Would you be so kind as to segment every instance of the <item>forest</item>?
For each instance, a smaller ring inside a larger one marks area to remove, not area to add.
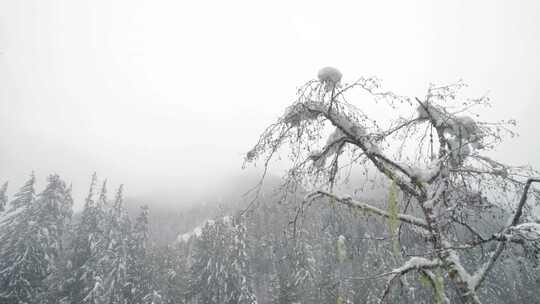
[[[262,176],[247,183],[245,193],[226,203],[213,202],[184,208],[178,213],[145,205],[137,206],[139,200],[125,198],[123,186],[112,190],[93,173],[82,211],[73,212],[72,187],[57,174],[50,174],[43,189],[37,189],[34,173],[11,197],[7,197],[8,182],[0,188],[0,303],[170,304],[177,303],[207,304],[392,303],[536,303],[540,294],[540,273],[537,268],[540,256],[540,192],[533,187],[540,175],[532,167],[507,165],[492,159],[488,153],[508,136],[514,136],[512,119],[489,122],[481,120],[481,108],[489,104],[488,97],[466,98],[459,94],[465,84],[431,85],[424,98],[402,96],[382,88],[379,79],[362,77],[352,83],[342,83],[340,70],[328,67],[320,70],[316,78],[299,87],[295,100],[274,123],[264,130],[253,148],[246,153],[244,166],[262,164]],[[269,172],[275,158],[285,158],[289,167],[281,178],[273,177]],[[378,116],[359,104],[368,102],[386,109]]]

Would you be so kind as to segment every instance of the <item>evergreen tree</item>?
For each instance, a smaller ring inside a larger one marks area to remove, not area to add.
[[[148,252],[149,232],[149,210],[147,206],[142,206],[131,233],[128,246],[127,277],[129,291],[128,296],[129,303],[142,303],[144,298],[150,294],[153,294],[154,286],[152,286],[153,281],[150,261]]]
[[[320,239],[320,249],[321,253],[318,265],[319,270],[317,278],[318,280],[317,284],[319,287],[319,299],[321,303],[335,303],[338,296],[339,296],[337,287],[339,282],[336,278],[337,261],[338,259],[336,255],[336,242],[334,237],[328,232],[325,232]]]
[[[146,253],[148,248],[149,236],[149,209],[146,205],[140,207],[140,212],[138,216],[135,221],[132,234],[131,241],[130,250],[135,253],[138,258],[143,258]]]
[[[192,257],[193,261],[190,271],[191,275],[189,291],[190,297],[196,299],[198,303],[210,304],[217,303],[231,304],[236,303],[257,303],[255,296],[252,291],[248,273],[248,261],[246,253],[245,230],[243,225],[234,226],[228,217],[221,220],[208,222],[202,229],[200,238],[196,240]]]
[[[195,240],[192,257],[193,259],[190,269],[189,297],[201,304],[211,304],[224,303],[225,280],[226,276],[225,268],[226,258],[225,237],[221,223],[208,222],[201,230],[200,237]]]
[[[152,280],[155,284],[154,288],[158,288],[163,298],[163,302],[167,304],[180,304],[187,303],[188,293],[187,295],[189,271],[187,264],[187,260],[189,255],[189,250],[188,246],[175,246],[171,245],[166,247],[152,249],[150,253],[150,262],[147,263],[151,269],[151,276]]]
[[[272,285],[273,303],[278,304],[283,304],[298,303],[311,299],[312,287],[312,274],[315,272],[313,268],[314,261],[310,246],[302,235],[299,235],[291,239],[285,238],[275,240],[275,255],[274,259],[275,267]]]
[[[109,208],[107,200],[107,179],[105,179],[102,184],[102,186],[99,192],[98,200],[95,203],[98,209],[101,209],[106,214],[108,210],[109,215],[111,215],[112,209],[113,208]],[[101,219],[104,220],[104,219],[105,218]]]
[[[86,303],[91,304],[106,303],[106,294],[103,281],[107,267],[105,257],[105,251],[107,247],[104,228],[105,216],[105,212],[101,204],[94,199],[96,190],[97,176],[94,172],[92,178],[88,195],[85,202],[80,221],[76,229],[76,234],[73,243],[72,260],[73,275],[70,281],[69,292],[69,296],[71,303]],[[106,192],[103,188],[100,196],[104,197]]]
[[[0,213],[4,211],[5,211],[7,202],[8,200],[6,193],[7,192],[8,182],[5,182],[0,188]]]
[[[230,259],[230,268],[228,272],[229,276],[230,293],[226,302],[227,303],[250,304],[258,303],[257,302],[251,283],[249,269],[249,260],[247,255],[246,236],[246,228],[240,220],[242,218],[238,218],[238,224],[232,227],[232,237],[229,255]]]
[[[14,195],[14,199],[10,205],[12,211],[19,208],[26,208],[31,205],[35,198],[35,176],[32,171],[30,178],[18,192]]]
[[[44,282],[47,287],[45,292],[40,300],[40,303],[58,303],[65,295],[65,275],[67,271],[68,261],[65,249],[65,235],[69,228],[68,223],[72,215],[73,199],[71,194],[72,190],[71,186],[66,188],[65,183],[56,175],[49,176],[49,183],[45,190],[40,194],[37,200],[37,204],[41,210],[39,218],[42,233],[46,230],[46,238],[40,242],[46,246],[50,256],[55,258],[51,261],[50,265],[54,266]]]
[[[46,274],[44,257],[38,254],[37,240],[32,232],[36,231],[36,226],[34,213],[35,193],[34,187],[35,183],[35,175],[32,173],[30,178],[19,191],[14,195],[15,199],[11,202],[10,211],[2,218],[0,242],[1,249],[0,254],[0,303],[33,303],[41,290],[40,282]]]
[[[130,231],[130,222],[127,213],[123,207],[123,186],[121,185],[117,191],[115,200],[108,219],[107,232],[107,237],[108,243],[106,251],[106,262],[108,271],[105,276],[105,282],[107,295],[110,304],[120,304],[127,303],[126,294],[126,288],[128,285],[126,272],[128,260],[128,243]]]
[[[67,188],[64,182],[60,179],[58,175],[51,175],[48,179],[48,184],[44,191],[38,196],[37,203],[38,212],[37,219],[40,229],[40,233],[43,235],[40,243],[47,249],[47,257],[51,259],[56,258],[63,249],[63,235],[66,228],[67,222],[71,217],[73,202],[71,195],[71,188]],[[56,265],[55,261],[51,260],[49,264]]]
[[[0,253],[0,271],[1,275],[0,282],[0,303],[39,303],[43,302],[40,296],[48,290],[44,283],[46,278],[55,272],[59,261],[58,258],[62,250],[62,237],[67,218],[71,213],[72,201],[64,182],[56,175],[49,176],[46,188],[36,199],[34,188],[35,178],[32,174],[31,179],[21,188],[12,204],[11,214],[7,216],[6,226],[0,238],[2,245]]]

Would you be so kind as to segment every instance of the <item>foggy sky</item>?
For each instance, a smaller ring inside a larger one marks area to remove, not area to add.
[[[213,183],[241,173],[242,155],[255,143],[260,132],[278,117],[293,99],[298,86],[314,77],[321,66],[337,66],[349,81],[362,76],[378,76],[386,87],[400,94],[423,97],[429,83],[447,83],[462,79],[468,83],[471,97],[489,92],[494,110],[485,114],[492,118],[517,118],[520,137],[508,140],[496,153],[502,160],[515,164],[531,164],[540,168],[540,143],[537,124],[540,114],[540,5],[539,1],[298,1],[165,1],[1,0],[0,9],[0,181],[9,180],[12,192],[20,187],[31,171],[35,171],[41,186],[46,175],[55,172],[72,183],[79,204],[87,189],[91,173],[97,171],[100,177],[108,177],[112,187],[124,182],[130,195],[146,194],[158,191],[181,192],[209,192]]]

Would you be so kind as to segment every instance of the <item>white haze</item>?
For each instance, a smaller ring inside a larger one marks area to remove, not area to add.
[[[363,75],[375,75],[383,79],[385,86],[401,94],[423,96],[429,82],[445,83],[463,79],[469,84],[471,95],[489,92],[493,100],[493,110],[485,115],[489,118],[516,118],[520,138],[508,140],[498,151],[499,158],[514,164],[531,164],[540,168],[540,142],[536,125],[540,114],[540,1],[533,1],[296,1],[164,1],[2,0],[0,6],[0,181],[9,180],[12,194],[34,169],[41,183],[47,174],[56,172],[72,183],[79,203],[86,191],[91,173],[97,171],[100,177],[108,177],[113,186],[124,182],[131,196],[158,192],[199,194],[214,191],[214,185],[231,176],[245,174],[241,169],[243,155],[255,142],[259,133],[280,114],[293,99],[297,85],[315,77],[320,66],[338,66],[347,81]]]

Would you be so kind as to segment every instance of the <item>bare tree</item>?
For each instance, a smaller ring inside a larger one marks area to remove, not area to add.
[[[465,86],[462,82],[443,86],[430,85],[424,98],[402,96],[382,89],[378,78],[363,77],[349,84],[341,84],[341,72],[331,68],[324,68],[319,74],[319,79],[310,81],[298,89],[297,98],[279,119],[262,133],[257,143],[246,155],[246,163],[263,161],[265,172],[281,150],[288,154],[291,165],[284,179],[283,193],[291,193],[301,189],[310,190],[298,210],[316,201],[340,203],[352,208],[408,225],[425,240],[424,252],[419,256],[413,256],[401,266],[379,276],[388,278],[380,302],[385,301],[394,282],[406,274],[413,272],[420,274],[436,287],[438,283],[433,270],[443,273],[442,284],[453,286],[452,291],[465,303],[481,303],[478,290],[504,251],[517,244],[530,256],[538,257],[540,241],[540,225],[534,218],[526,199],[529,193],[538,200],[540,193],[529,186],[539,181],[537,172],[526,166],[517,167],[501,163],[489,157],[491,151],[508,135],[513,136],[513,120],[492,123],[481,121],[476,111],[490,104],[486,96],[475,99],[462,98],[460,93]],[[337,187],[346,182],[351,171],[360,169],[366,176],[364,185],[377,185],[390,188],[398,207],[386,209],[361,202],[352,195],[344,195]],[[509,218],[505,225],[492,231],[477,219],[495,210],[506,210]],[[485,254],[480,264],[470,265],[463,264],[463,255],[473,250],[487,250],[487,243],[493,243],[491,252]],[[438,291],[442,302],[450,302],[442,287]]]

